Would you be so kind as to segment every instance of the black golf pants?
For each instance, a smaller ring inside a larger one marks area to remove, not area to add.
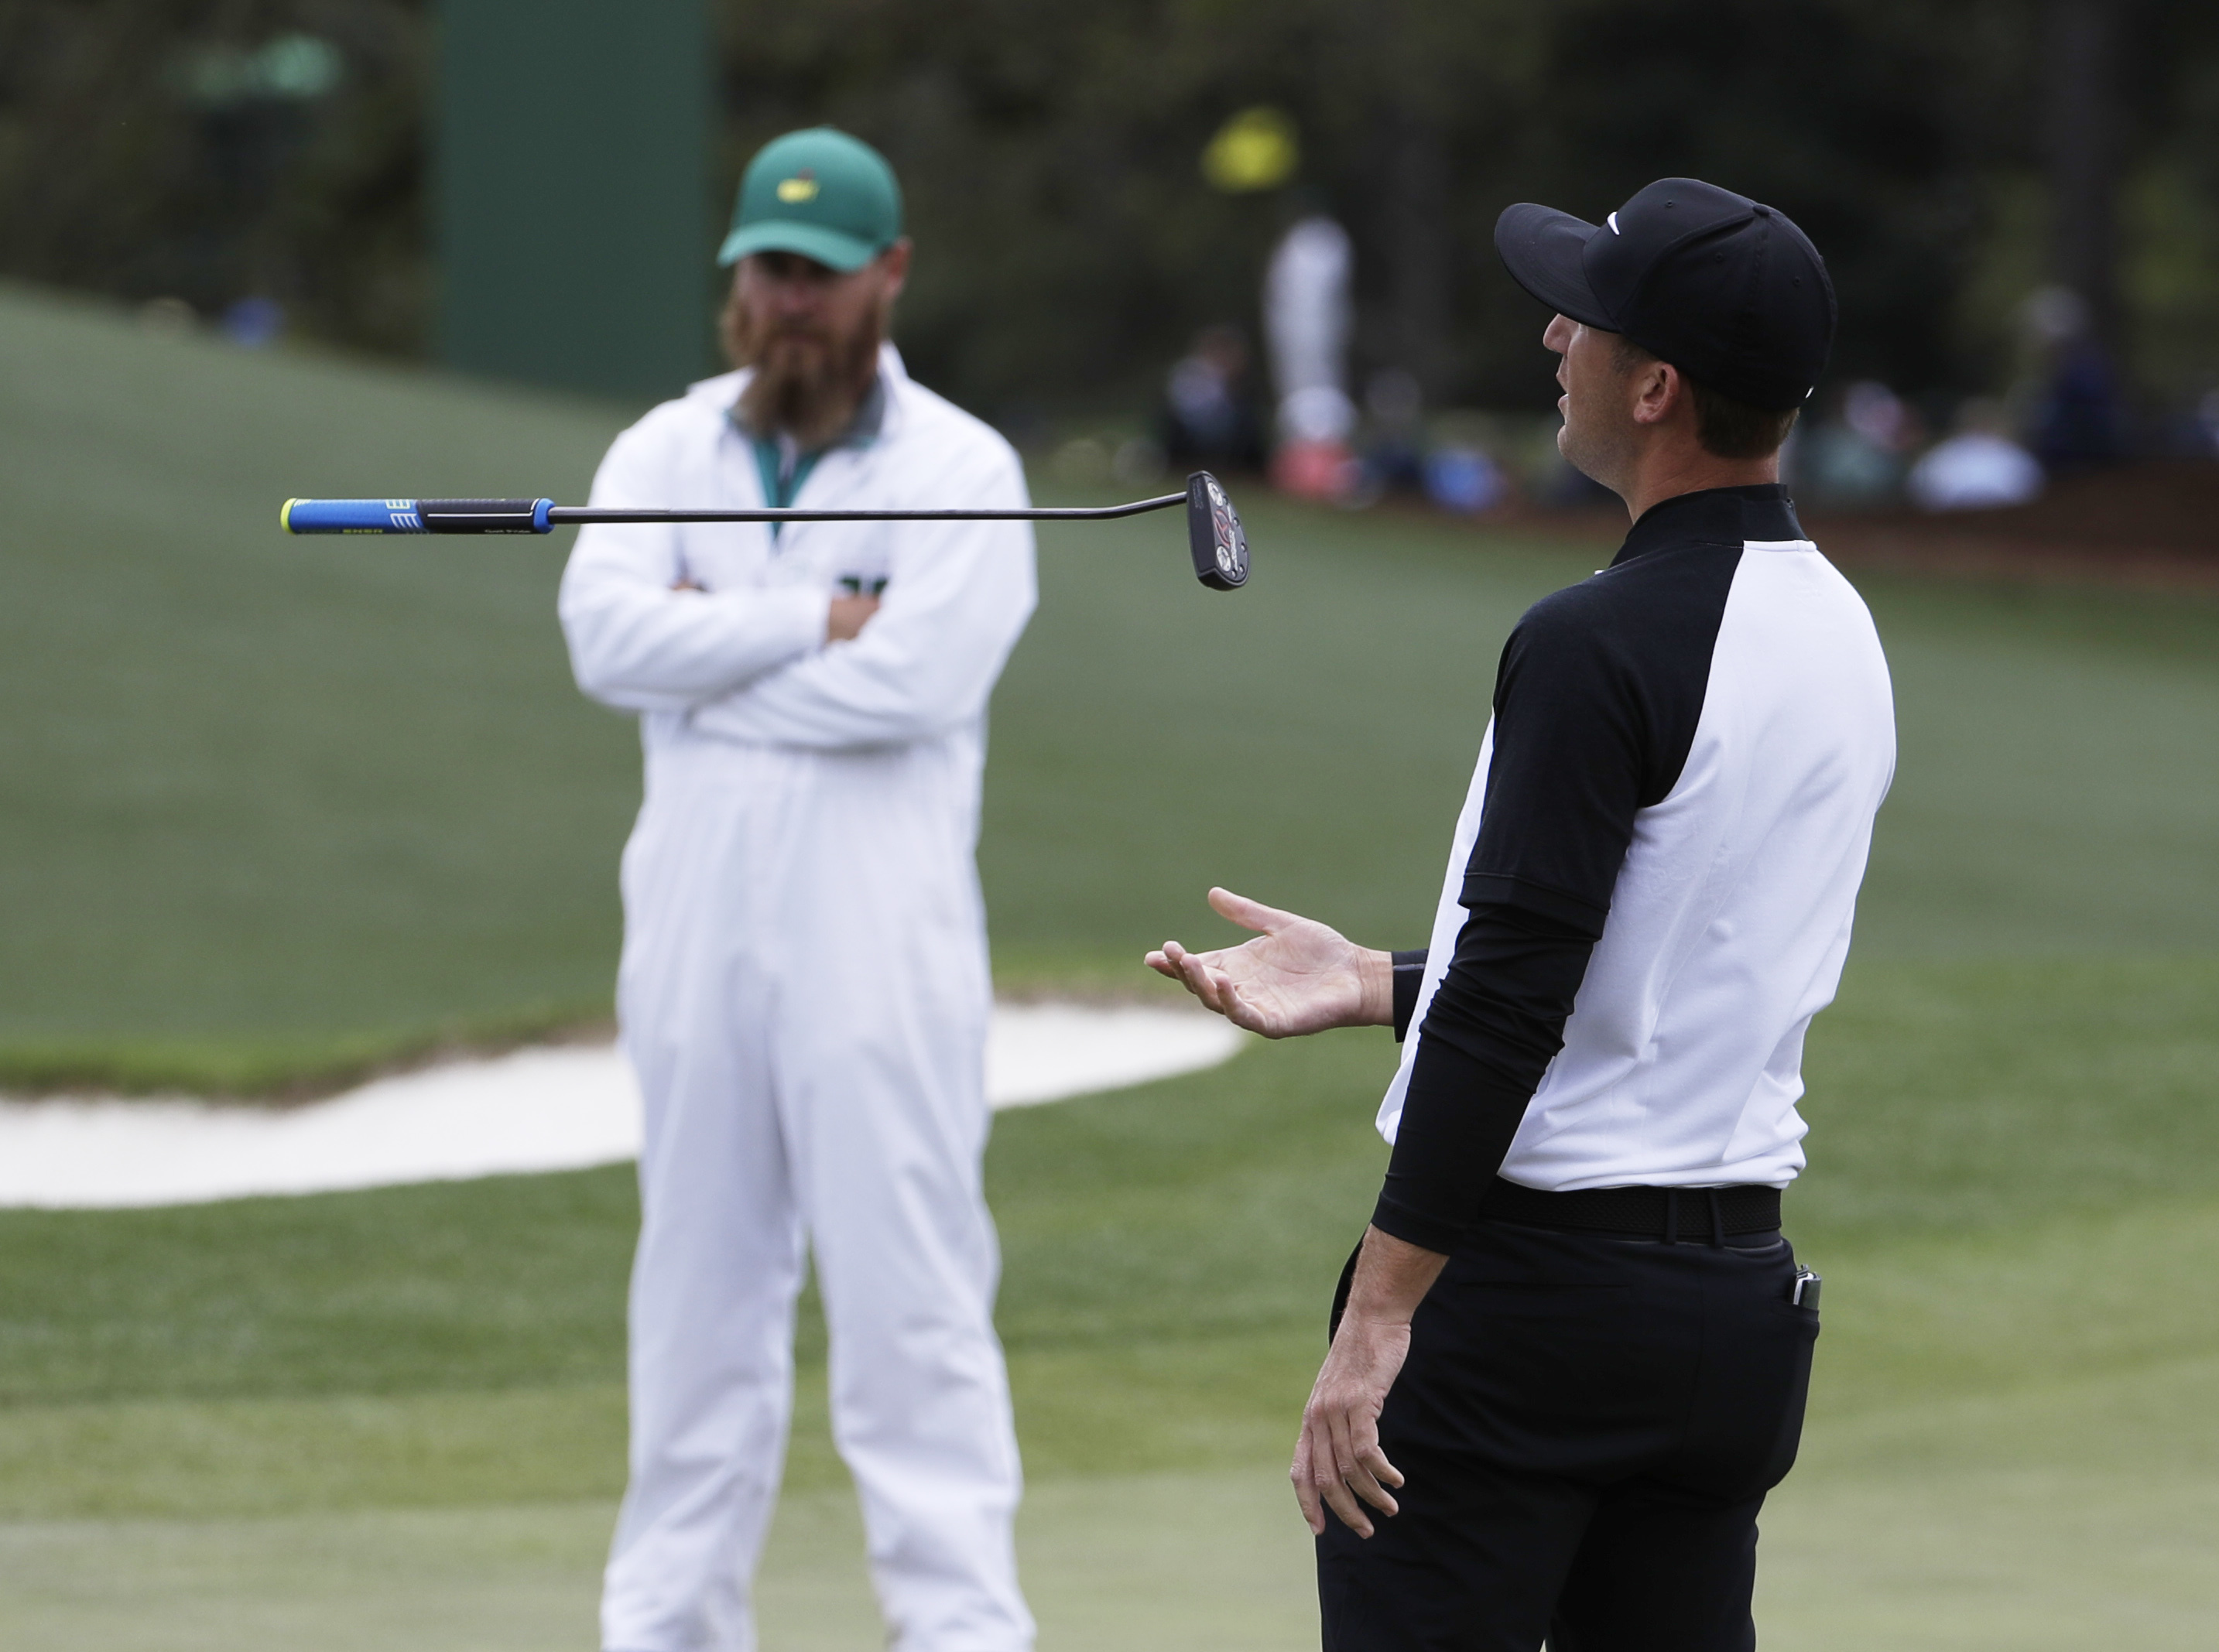
[[[1551,1652],[1752,1652],[1756,1515],[1765,1494],[1787,1473],[1799,1442],[1818,1313],[1792,1304],[1793,1254],[1776,1233],[1667,1244],[1489,1221],[1476,1224],[1414,1316],[1410,1355],[1382,1412],[1382,1447],[1406,1478],[1396,1518],[1374,1517],[1375,1537],[1361,1540],[1331,1514],[1317,1547],[1324,1652],[1536,1652],[1545,1638]]]

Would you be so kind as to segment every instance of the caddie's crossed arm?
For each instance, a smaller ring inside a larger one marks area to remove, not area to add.
[[[827,638],[831,594],[818,587],[745,587],[712,592],[679,588],[689,580],[676,527],[663,524],[594,525],[581,530],[563,578],[558,608],[580,687],[606,705],[636,711],[685,711],[821,647]],[[682,486],[658,460],[671,444],[662,426],[674,422],[670,410],[659,408],[618,438],[596,473],[589,503],[612,507],[663,505]]]
[[[1032,531],[1024,523],[939,522],[911,525],[892,549],[880,608],[853,643],[804,655],[698,708],[693,720],[697,730],[726,738],[825,749],[861,748],[927,738],[978,717],[1037,600]],[[1022,506],[1029,501],[1015,453],[1006,451],[939,481],[940,495],[981,507]]]
[[[830,749],[921,739],[977,716],[1037,599],[1030,529],[1022,523],[948,523],[912,526],[894,546],[883,599],[842,599],[813,583],[704,591],[692,587],[675,528],[663,525],[596,525],[583,530],[563,581],[560,608],[581,687],[605,703],[630,711],[690,711],[699,731],[730,738]],[[675,486],[639,449],[651,438],[630,432],[612,448],[594,482],[593,503],[621,506],[670,496]],[[1028,503],[1021,467],[1012,453],[939,477],[936,496],[992,508]]]

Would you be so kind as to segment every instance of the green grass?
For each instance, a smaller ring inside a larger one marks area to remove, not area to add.
[[[1812,1171],[1792,1196],[1794,1236],[1830,1281],[1806,1461],[1767,1515],[1766,1643],[1802,1649],[2202,1646],[2219,1606],[2207,1557],[2219,1529],[2219,608],[2206,599],[1863,578],[1896,672],[1903,743],[1841,998],[1811,1039]],[[317,1081],[441,1039],[494,1038],[606,1009],[616,935],[612,869],[637,784],[630,732],[570,689],[550,611],[559,546],[287,543],[262,525],[285,493],[535,488],[575,498],[621,410],[141,334],[98,311],[0,294],[0,470],[16,508],[0,547],[0,1078],[267,1090]],[[21,1646],[585,1645],[597,1556],[622,1477],[622,1290],[636,1209],[628,1172],[618,1170],[143,1212],[0,1214],[0,1636]],[[1407,517],[1313,512],[1246,499],[1259,571],[1237,598],[1196,592],[1162,524],[1043,535],[1043,606],[998,697],[982,860],[1004,979],[1149,991],[1133,955],[1165,934],[1216,938],[1201,891],[1221,881],[1390,944],[1420,934],[1481,726],[1499,638],[1525,604],[1599,559]],[[1051,1646],[1284,1647],[1311,1635],[1303,1546],[1277,1478],[1334,1272],[1366,1213],[1383,1153],[1368,1121],[1393,1055],[1383,1034],[1256,1047],[1220,1071],[999,1119],[988,1168],[1006,1259],[1001,1310],[1029,1474],[1026,1567]],[[861,1648],[875,1636],[824,1411],[822,1327],[805,1314],[797,1446],[764,1592],[770,1646]]]
[[[308,1645],[343,1652],[401,1648],[541,1649],[591,1646],[595,1588],[611,1513],[604,1504],[544,1503],[452,1511],[325,1514],[274,1520],[84,1523],[0,1529],[0,1573],[10,1580],[4,1618],[15,1647],[101,1647],[108,1652],[235,1652],[235,1648]],[[1209,1646],[1215,1652],[1258,1652],[1308,1642],[1308,1542],[1266,1489],[1220,1475],[1180,1475],[1035,1488],[1020,1518],[1021,1552],[1045,1645],[1084,1652],[1128,1652],[1133,1646]],[[823,1492],[787,1497],[771,1539],[760,1602],[767,1648],[867,1649],[884,1641],[860,1573],[861,1531],[850,1499]],[[1198,1548],[1186,1534],[1205,1525],[1213,1541]]]
[[[377,1442],[389,1439],[418,1503],[494,1500],[517,1482],[569,1496],[613,1491],[620,1471],[621,1298],[636,1212],[629,1171],[614,1170],[135,1212],[0,1214],[0,1512],[47,1515],[163,1512],[185,1482],[210,1509],[373,1506],[395,1492]],[[2182,1075],[2209,1069],[2210,965],[2173,984],[2191,1013],[2153,1009],[2148,972],[1922,965],[1902,1015],[1880,1004],[1834,1026],[1814,1053],[1816,1168],[1794,1197],[1796,1237],[1833,1282],[1819,1410],[1861,1415],[1911,1400],[2116,1376],[2177,1360],[2219,1358],[2218,1117]],[[1366,1211],[1383,1152],[1369,1130],[1370,1107],[1392,1055],[1383,1034],[1254,1048],[1225,1070],[998,1120],[988,1168],[1006,1259],[999,1321],[1012,1358],[1033,1471],[1047,1476],[1221,1466],[1275,1450],[1317,1357],[1321,1302]],[[837,1479],[814,1395],[795,1475],[805,1486]],[[2136,1019],[2134,1064],[2120,1072],[2104,1026]],[[1982,1045],[1945,1030],[1980,1023],[1999,1002],[2015,1015]],[[2129,1098],[2135,1115],[2090,1108],[2092,1089]],[[807,1318],[804,1365],[822,1369],[822,1329]],[[305,1467],[325,1436],[332,1476]],[[165,1456],[166,1438],[196,1465],[186,1474]]]
[[[274,513],[288,494],[511,488],[578,494],[619,414],[610,408],[468,388],[350,363],[250,355],[141,332],[90,308],[13,293],[0,296],[0,1076],[36,1080],[94,1077],[255,1088],[481,1031],[606,1012],[616,913],[613,858],[636,797],[636,748],[627,728],[576,697],[550,615],[560,554],[540,543],[286,539]]]

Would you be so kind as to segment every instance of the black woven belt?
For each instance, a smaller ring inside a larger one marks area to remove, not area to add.
[[[1781,1189],[1768,1186],[1749,1184],[1710,1188],[1669,1188],[1635,1185],[1556,1192],[1532,1189],[1497,1177],[1481,1202],[1482,1217],[1524,1225],[1659,1239],[1668,1242],[1719,1242],[1726,1236],[1773,1231],[1781,1226]]]

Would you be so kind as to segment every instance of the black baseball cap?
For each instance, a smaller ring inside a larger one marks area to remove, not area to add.
[[[1708,388],[1758,407],[1783,412],[1799,406],[1812,392],[1829,356],[1837,316],[1835,295],[1823,260],[1804,233],[1778,210],[1699,180],[1668,177],[1644,187],[1598,227],[1539,204],[1515,204],[1501,213],[1494,233],[1497,251],[1512,276],[1528,293],[1575,321],[1623,335]]]

